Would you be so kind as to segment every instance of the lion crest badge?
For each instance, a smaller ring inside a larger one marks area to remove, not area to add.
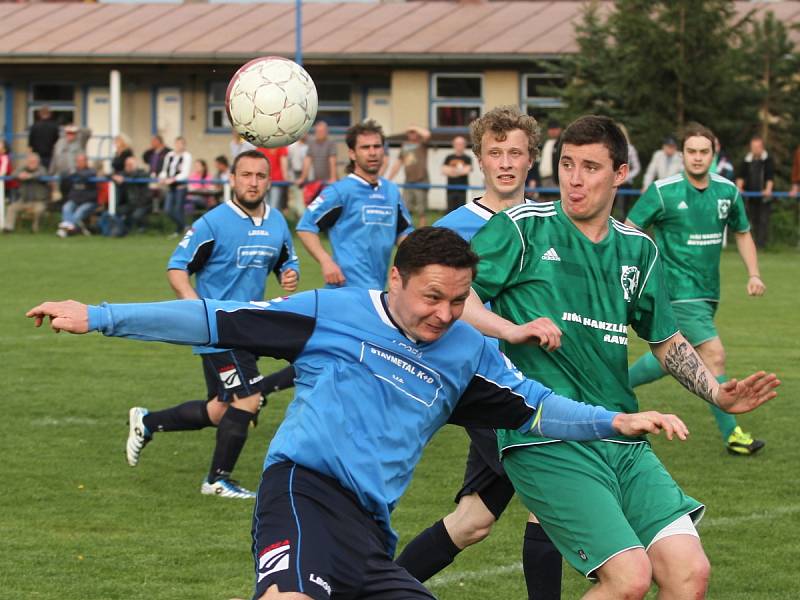
[[[626,302],[629,302],[634,296],[638,288],[640,272],[637,266],[629,266],[623,265],[621,268],[621,277],[620,279],[623,291],[623,295]]]

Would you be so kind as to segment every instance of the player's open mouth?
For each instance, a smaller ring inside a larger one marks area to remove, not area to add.
[[[510,183],[516,180],[516,176],[508,174],[506,175],[500,175],[496,178],[502,182],[506,183]]]

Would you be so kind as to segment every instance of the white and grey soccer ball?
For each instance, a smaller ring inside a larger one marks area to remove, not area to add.
[[[257,146],[271,148],[285,146],[297,140],[309,130],[313,123],[317,112],[318,100],[315,84],[309,75],[301,66],[286,58],[270,56],[255,59],[242,66],[231,79],[226,92],[226,106],[231,124],[245,139]]]

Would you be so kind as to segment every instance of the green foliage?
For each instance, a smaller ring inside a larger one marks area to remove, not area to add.
[[[0,600],[48,600],[226,600],[233,597],[249,598],[253,580],[250,541],[251,503],[200,496],[199,487],[209,463],[214,442],[214,430],[157,435],[135,470],[124,459],[127,410],[133,404],[161,408],[205,394],[200,364],[187,348],[106,338],[96,334],[80,337],[34,329],[24,310],[45,299],[74,298],[91,302],[171,299],[163,268],[176,242],[150,235],[113,240],[81,237],[61,241],[53,235],[14,234],[0,238],[0,276],[6,292],[0,308],[0,360],[3,366],[4,417],[0,422],[0,450],[4,488],[0,498]],[[798,443],[793,400],[799,396],[800,328],[796,302],[797,252],[790,251],[762,256],[762,273],[769,288],[766,297],[755,300],[744,295],[745,275],[737,254],[725,252],[722,266],[723,300],[717,321],[728,352],[729,373],[735,377],[762,367],[779,372],[783,380],[782,397],[757,412],[740,418],[743,427],[768,440],[764,453],[750,460],[727,456],[706,407],[670,380],[662,380],[640,390],[643,407],[680,413],[693,433],[686,444],[654,439],[656,451],[681,485],[710,508],[699,530],[713,566],[710,600],[792,599],[797,597],[796,564],[800,526],[797,486]],[[525,596],[519,560],[526,512],[516,499],[485,542],[466,551],[430,585],[441,600],[519,599]],[[452,496],[461,484],[468,440],[461,429],[450,425],[435,437],[393,519],[404,542],[452,509]],[[290,392],[274,395],[241,456],[235,475],[248,487],[256,486],[265,449],[286,408]],[[577,598],[588,586],[580,576],[565,566],[563,598]],[[318,268],[301,252],[303,290],[321,283]],[[638,357],[645,345],[632,339],[631,357]],[[264,373],[280,366],[277,361],[261,360]],[[268,294],[278,293],[273,278]]]
[[[799,108],[797,73],[798,59],[784,25],[770,12],[758,19],[752,11],[741,17],[736,16],[735,3],[729,0],[660,0],[617,0],[612,8],[595,1],[586,4],[582,22],[576,25],[578,53],[565,59],[563,64],[568,83],[563,95],[569,117],[590,113],[606,114],[625,124],[642,156],[646,157],[659,147],[661,138],[668,133],[678,134],[687,122],[698,121],[712,128],[728,148],[741,149],[762,122],[766,132],[779,141],[776,150],[780,158],[785,157],[791,127],[798,127],[791,117]]]

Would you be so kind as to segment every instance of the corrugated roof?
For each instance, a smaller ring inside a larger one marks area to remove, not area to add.
[[[1,3],[0,8],[0,60],[7,62],[72,61],[133,63],[169,60],[173,62],[240,62],[254,56],[272,54],[293,56],[295,27],[294,4],[248,4],[163,4]],[[427,59],[510,60],[575,52],[574,25],[580,18],[582,3],[573,1],[475,2],[307,3],[303,7],[303,53],[306,61],[364,62],[392,60],[399,64]],[[775,2],[736,2],[738,13],[772,10],[783,23],[800,23],[800,1]],[[800,33],[793,32],[793,39],[800,43]]]

